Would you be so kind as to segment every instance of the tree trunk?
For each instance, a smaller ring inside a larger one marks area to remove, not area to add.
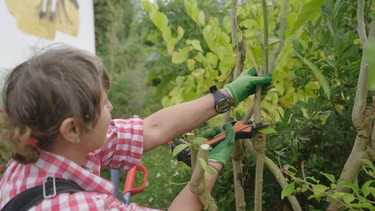
[[[357,136],[355,140],[354,145],[341,173],[340,178],[350,182],[354,182],[361,169],[362,164],[361,159],[365,158],[372,160],[374,159],[371,154],[367,153],[367,149],[371,147],[371,135],[373,134],[372,121],[371,119],[366,117],[365,113],[366,109],[366,102],[368,91],[368,81],[369,69],[366,60],[365,51],[363,52],[362,58],[358,82],[352,115],[353,124],[357,131]],[[357,15],[359,36],[363,47],[367,41],[364,22],[364,0],[358,0],[358,6]],[[327,210],[341,210],[340,205],[340,201],[333,201]],[[348,192],[351,190],[342,186],[339,182],[336,189],[337,192]],[[374,20],[371,24],[369,37],[375,37],[375,23]]]

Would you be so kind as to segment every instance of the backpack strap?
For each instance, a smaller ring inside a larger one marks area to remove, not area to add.
[[[24,211],[28,210],[32,207],[35,206],[43,200],[49,198],[53,197],[60,193],[74,193],[84,191],[77,184],[72,181],[60,178],[47,177],[43,184],[26,190],[20,193],[13,198],[5,205],[1,211]]]

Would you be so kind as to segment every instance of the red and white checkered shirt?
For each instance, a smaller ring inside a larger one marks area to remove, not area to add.
[[[33,164],[24,165],[12,160],[7,164],[7,169],[0,182],[0,208],[2,208],[8,201],[19,193],[35,186],[41,185],[44,179],[49,176],[71,180],[77,183],[84,191],[71,194],[67,193],[59,194],[52,198],[45,199],[30,210],[46,210],[137,210],[141,211],[154,210],[133,204],[127,205],[118,200],[113,194],[114,190],[113,183],[100,177],[101,168],[107,167],[127,171],[140,162],[143,152],[143,121],[139,118],[133,118],[131,119],[120,119],[112,120],[107,133],[108,141],[102,148],[88,155],[84,163],[80,166],[64,157],[44,151],[41,151],[39,160]]]

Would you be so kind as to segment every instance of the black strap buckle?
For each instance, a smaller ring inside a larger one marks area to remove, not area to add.
[[[50,176],[46,178],[45,178],[43,182],[43,195],[44,199],[51,198],[55,196],[56,196],[57,191],[56,190],[56,182],[55,177],[50,177]],[[47,186],[47,182],[48,184],[52,183],[51,186],[52,184],[52,189],[49,189]],[[50,191],[47,191],[48,190]]]

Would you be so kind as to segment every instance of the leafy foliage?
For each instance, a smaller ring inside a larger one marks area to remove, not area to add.
[[[296,177],[296,169],[292,168],[284,172],[290,176],[293,182],[289,183],[282,191],[282,197],[290,195],[300,194],[308,191],[310,192],[309,199],[315,199],[320,202],[324,198],[329,201],[337,201],[340,203],[340,207],[349,210],[371,210],[375,209],[375,205],[373,204],[373,200],[375,197],[375,188],[373,185],[374,181],[374,171],[375,169],[373,163],[369,160],[363,158],[363,173],[371,177],[363,183],[355,182],[355,183],[341,179],[337,180],[335,176],[331,174],[320,172],[322,179],[326,179],[326,183],[312,176],[307,177],[303,179]],[[341,185],[351,190],[350,193],[336,191],[337,185]]]

